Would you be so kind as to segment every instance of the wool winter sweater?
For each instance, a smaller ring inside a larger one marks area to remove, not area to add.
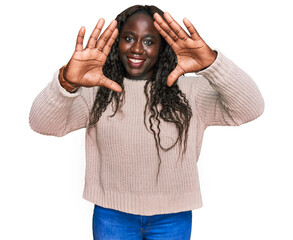
[[[120,110],[112,118],[113,109],[110,103],[98,122],[96,128],[86,131],[86,171],[83,197],[87,200],[101,206],[133,214],[148,215],[171,213],[196,209],[202,205],[197,165],[205,129],[212,125],[239,125],[255,119],[262,114],[264,107],[263,99],[256,85],[250,77],[219,51],[217,58],[213,64],[193,77],[179,77],[178,84],[188,100],[193,113],[190,123],[187,146],[185,154],[178,158],[180,151],[177,145],[169,151],[160,151],[161,161],[159,174],[157,179],[159,160],[153,134],[144,126],[144,112],[146,101],[144,90],[145,80],[124,79],[125,95],[125,100]],[[89,119],[89,113],[92,107],[98,87],[88,88],[81,88],[75,93],[71,94],[61,87],[58,80],[58,72],[56,72],[52,81],[37,97],[32,106],[30,114],[30,124],[32,129],[39,133],[47,135],[62,136],[74,130],[88,127]],[[177,139],[177,131],[174,125],[161,121],[161,142],[163,146],[168,147]]]

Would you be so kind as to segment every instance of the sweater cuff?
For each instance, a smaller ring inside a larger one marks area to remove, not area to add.
[[[52,84],[52,89],[57,92],[61,94],[62,96],[70,98],[75,98],[81,94],[82,88],[81,86],[76,92],[72,93],[70,93],[62,87],[59,81],[59,77],[58,79],[59,74],[59,70],[54,73],[54,76]]]
[[[217,52],[217,56],[214,62],[208,67],[204,69],[197,72],[196,73],[197,75],[201,75],[207,77],[211,76],[209,75],[214,75],[215,72],[219,71],[219,69],[221,69],[223,65],[223,61],[225,63],[226,58],[220,50],[214,49],[215,52]]]
[[[249,83],[243,83],[251,79],[248,75],[233,62],[229,59],[221,52],[217,50],[216,49],[217,55],[217,57],[213,63],[207,68],[203,70],[196,73],[203,76],[209,80],[210,84],[215,85],[221,86],[221,88],[229,88],[234,84],[244,87],[244,86],[241,85],[251,84]]]

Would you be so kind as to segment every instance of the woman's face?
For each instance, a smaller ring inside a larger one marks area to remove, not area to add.
[[[120,33],[119,42],[119,57],[126,71],[126,77],[132,79],[141,79],[148,80],[152,77],[153,73],[153,68],[158,59],[161,43],[161,36],[155,28],[153,24],[153,19],[149,15],[142,13],[138,13],[129,17],[123,27]]]

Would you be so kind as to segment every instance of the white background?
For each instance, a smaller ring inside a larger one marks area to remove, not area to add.
[[[233,0],[143,1],[101,1],[82,0],[54,1],[18,0],[1,3],[0,30],[1,105],[0,132],[1,141],[0,160],[0,239],[7,240],[25,239],[36,240],[79,240],[92,239],[91,224],[93,205],[82,198],[85,164],[84,141],[84,130],[77,131],[62,138],[50,137],[37,134],[30,129],[28,119],[30,107],[35,97],[50,81],[55,71],[68,62],[74,50],[75,40],[79,28],[83,25],[87,28],[86,40],[99,17],[104,17],[107,24],[126,8],[134,4],[154,4],[173,15],[180,24],[185,16],[191,20],[205,41],[212,47],[220,50],[251,75],[257,83],[265,99],[266,105],[265,113],[258,119],[240,127],[211,127],[206,132],[199,164],[200,179],[204,204],[203,208],[193,211],[192,239],[201,240],[221,239],[219,240],[261,240],[293,240],[293,186],[293,146],[292,137],[293,133],[292,54],[293,35],[292,30],[292,6],[289,1],[252,0],[240,1]]]

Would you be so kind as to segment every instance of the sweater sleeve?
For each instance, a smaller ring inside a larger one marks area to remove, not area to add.
[[[261,115],[264,110],[264,100],[258,88],[253,80],[242,70],[230,60],[224,56],[221,52],[218,52],[217,58],[211,66],[204,70],[197,73],[205,78],[199,78],[199,81],[196,85],[196,103],[199,116],[205,125],[205,126],[220,125],[224,125],[237,126],[253,120]]]
[[[53,79],[41,93],[36,98],[33,103],[30,111],[29,122],[32,129],[37,132],[46,135],[51,135],[61,137],[72,131],[86,127],[90,110],[89,103],[89,91],[93,91],[85,88],[81,88],[75,93],[68,93],[60,84],[58,78],[59,71],[56,71]]]

